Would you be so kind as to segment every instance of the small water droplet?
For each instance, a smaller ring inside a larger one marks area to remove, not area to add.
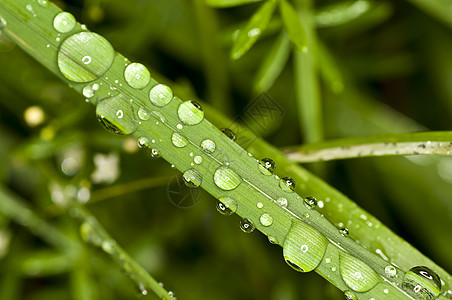
[[[182,124],[178,124],[176,125],[177,129],[182,130],[183,129],[183,125]]]
[[[349,235],[349,230],[346,228],[342,228],[339,230],[342,236],[348,237]]]
[[[144,88],[150,83],[151,77],[149,70],[142,64],[138,63],[133,63],[129,65],[125,69],[124,73],[124,77],[127,83],[132,87],[136,89],[142,89]]]
[[[113,254],[114,253],[114,249],[116,242],[113,240],[106,240],[102,242],[101,247],[103,251],[109,254]]]
[[[56,15],[56,16],[53,21],[53,25],[56,30],[61,33],[65,33],[69,32],[74,29],[75,25],[76,25],[76,21],[75,17],[71,14],[67,12],[61,12]]]
[[[278,244],[278,239],[277,241],[276,237],[270,236],[268,236],[268,239],[271,244]]]
[[[261,31],[259,28],[254,28],[250,30],[249,29],[248,36],[248,37],[252,38],[257,36],[260,35]]]
[[[307,197],[303,199],[305,206],[309,209],[315,209],[317,206],[317,201],[315,197]]]
[[[262,202],[259,202],[255,205],[260,209],[262,209],[264,206]]]
[[[227,128],[221,128],[220,130],[229,138],[233,141],[235,141],[236,140],[236,136],[234,132],[231,129]]]
[[[235,199],[228,197],[220,197],[218,202],[217,205],[217,210],[222,214],[227,216],[232,214],[236,212],[237,208],[237,202]]]
[[[195,156],[194,158],[194,162],[197,164],[201,164],[203,162],[203,158],[200,156]]]
[[[35,12],[34,11],[33,6],[31,4],[27,4],[25,8],[35,17],[37,16]]]
[[[188,140],[182,135],[176,132],[175,131],[172,135],[172,141],[173,145],[174,145],[179,148],[182,148],[188,145]]]
[[[140,107],[138,111],[138,115],[139,119],[145,121],[149,120],[151,116],[149,112],[144,108]]]
[[[345,291],[344,295],[346,300],[358,300],[358,299],[354,293],[350,291]]]
[[[45,7],[47,7],[49,4],[50,3],[46,0],[37,0],[37,2],[40,6]]]
[[[148,294],[148,293],[147,289],[146,289],[144,284],[140,282],[138,285],[139,293],[144,296]]]
[[[175,299],[175,293],[173,291],[169,291],[168,294],[169,296]]]
[[[216,145],[212,140],[208,139],[205,140],[201,142],[201,148],[204,152],[209,153],[213,153],[215,151]]]
[[[248,233],[252,233],[250,232],[254,231],[255,227],[253,223],[253,222],[246,218],[242,218],[240,222],[240,227],[243,232]]]
[[[276,201],[277,203],[283,207],[287,207],[288,203],[288,200],[286,198],[280,197],[282,198],[278,198]]]
[[[272,225],[273,223],[273,217],[267,213],[263,213],[265,214],[262,214],[260,218],[260,222],[262,225],[267,227]]]
[[[295,182],[292,178],[288,177],[285,177],[281,179],[280,184],[281,189],[286,192],[292,193],[295,189]]]
[[[258,166],[259,171],[263,174],[268,176],[273,174],[276,168],[276,164],[275,163],[272,159],[268,158],[263,158],[265,159],[260,160]]]
[[[187,125],[195,125],[200,123],[204,118],[204,112],[202,108],[197,102],[193,101],[187,101],[182,103],[181,103],[178,108],[178,115],[181,122]]]
[[[58,66],[64,77],[74,82],[90,82],[102,76],[109,69],[113,62],[115,55],[115,51],[109,42],[104,38],[96,33],[88,32],[80,32],[68,37],[62,44],[58,52]]]
[[[395,278],[397,275],[397,271],[395,267],[393,266],[386,266],[385,269],[385,273],[388,277],[393,278]]]
[[[95,92],[92,86],[90,85],[88,85],[84,87],[82,93],[86,98],[92,98],[94,96]]]
[[[402,285],[402,289],[415,299],[435,299],[439,296],[441,289],[441,281],[438,275],[433,271],[427,267],[423,266],[412,267],[405,275]]]
[[[202,174],[198,171],[195,169],[189,169],[183,173],[183,178],[184,182],[187,186],[191,188],[195,188],[200,186],[202,182]]]
[[[158,84],[151,89],[149,95],[151,103],[155,105],[155,106],[162,107],[168,104],[173,98],[173,92],[171,88],[166,85],[162,84]]]
[[[148,138],[144,137],[139,137],[137,141],[138,146],[141,148],[145,148],[149,147],[149,142]]]
[[[217,169],[214,174],[214,181],[217,186],[223,190],[232,190],[238,187],[239,185],[242,181],[239,175],[234,171],[226,167],[222,166]]]
[[[6,28],[7,22],[4,18],[0,16],[0,29],[3,29],[5,26]]]

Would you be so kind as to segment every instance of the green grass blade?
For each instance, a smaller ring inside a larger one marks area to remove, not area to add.
[[[206,4],[213,7],[232,7],[246,4],[263,1],[264,0],[205,0]]]
[[[335,160],[362,157],[414,155],[452,155],[452,132],[418,132],[420,133],[396,134],[385,134],[365,137],[349,138],[335,140],[312,144],[304,145],[297,147],[288,147],[285,151],[288,158],[297,162],[309,162]]]
[[[271,19],[276,6],[277,2],[276,0],[269,0],[261,6],[254,14],[244,28],[240,30],[232,48],[231,53],[231,59],[236,60],[243,56],[253,45],[259,38],[262,33],[266,28]]]
[[[448,27],[452,28],[452,0],[438,0],[434,1],[426,0],[407,0],[417,6],[428,14],[444,24]]]
[[[307,39],[305,31],[301,22],[298,14],[291,4],[285,0],[280,0],[280,8],[281,14],[285,27],[285,29],[289,37],[296,47],[300,52],[307,52],[308,50]]]

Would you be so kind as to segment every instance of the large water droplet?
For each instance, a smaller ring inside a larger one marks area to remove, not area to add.
[[[305,206],[309,209],[315,209],[317,206],[317,202],[316,198],[312,197],[307,197],[303,199]]]
[[[162,84],[158,84],[152,88],[149,95],[151,103],[155,105],[155,106],[162,107],[168,104],[173,98],[173,92],[169,86]]]
[[[76,20],[75,17],[71,14],[67,12],[61,12],[56,15],[56,16],[53,21],[53,25],[56,30],[61,33],[65,33],[70,32],[74,28],[76,24]]]
[[[234,132],[231,129],[227,128],[221,128],[220,130],[229,138],[233,141],[235,141],[236,140],[236,136]]]
[[[260,222],[262,225],[267,227],[272,225],[273,223],[273,217],[267,213],[263,213],[265,214],[262,214],[260,218]]]
[[[96,33],[88,32],[81,32],[68,37],[62,44],[58,53],[58,66],[62,74],[68,79],[75,82],[88,82],[96,79],[100,77],[109,69],[113,62],[115,55],[114,49],[106,39]]]
[[[184,182],[187,186],[191,188],[195,188],[200,186],[202,182],[202,174],[198,171],[194,169],[189,169],[183,173],[183,178]]]
[[[254,231],[255,227],[252,221],[246,218],[242,218],[240,222],[240,227],[243,232],[248,233],[252,233],[250,232]]]
[[[226,215],[230,215],[236,212],[237,208],[237,202],[235,199],[228,197],[220,197],[218,202],[217,205],[217,209],[221,214]]]
[[[265,159],[260,160],[258,166],[259,171],[263,174],[268,176],[273,174],[276,168],[276,164],[275,163],[272,159],[267,158],[263,158]]]
[[[149,112],[144,108],[140,107],[138,111],[138,115],[139,119],[145,121],[149,120],[151,116]]]
[[[148,138],[144,137],[139,137],[137,141],[138,146],[141,148],[145,148],[149,147],[149,142]]]
[[[214,174],[214,181],[216,185],[220,188],[224,190],[232,190],[238,187],[238,186],[242,181],[239,175],[234,171],[226,167],[222,166],[217,169]]]
[[[435,299],[439,296],[441,289],[441,281],[438,275],[433,271],[427,267],[423,266],[418,266],[412,268],[406,273],[402,284],[402,288],[411,296],[415,299]]]
[[[283,248],[283,255],[286,263],[299,272],[309,272],[316,268],[320,263],[326,251],[326,248],[328,244],[328,240],[316,230],[303,222],[294,221],[288,234],[286,237]]]
[[[202,108],[197,102],[193,101],[187,101],[182,103],[181,103],[178,109],[178,115],[181,122],[187,125],[195,125],[200,123],[204,118],[204,112]]]
[[[201,145],[201,149],[205,152],[208,153],[213,153],[215,150],[216,146],[215,142],[209,139],[205,139],[207,140],[202,141]]]
[[[181,148],[182,148],[188,145],[188,141],[185,137],[180,134],[176,132],[175,131],[172,135],[172,142],[176,147]]]
[[[359,292],[364,292],[368,291],[380,282],[380,278],[371,267],[362,261],[349,254],[345,252],[340,252],[340,271],[342,278],[347,285],[353,290]]]
[[[291,193],[294,191],[295,187],[295,182],[292,178],[288,177],[283,177],[280,182],[280,186],[283,191]]]
[[[142,89],[144,88],[150,83],[151,77],[149,70],[142,64],[138,63],[133,63],[129,65],[125,69],[124,73],[124,77],[127,83],[132,87],[136,89]]]
[[[121,94],[120,95],[103,100],[97,105],[96,109],[96,113],[98,120],[103,127],[108,131],[120,135],[133,133],[137,129],[137,124],[134,119],[133,112],[132,108],[127,99],[129,99]]]

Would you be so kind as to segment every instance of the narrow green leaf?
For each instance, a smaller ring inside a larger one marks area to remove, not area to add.
[[[280,8],[282,17],[285,27],[287,33],[289,37],[296,47],[300,52],[306,52],[308,49],[307,39],[305,31],[303,25],[300,20],[300,18],[298,14],[291,4],[284,0],[280,0]]]
[[[263,0],[205,0],[205,3],[210,6],[215,7],[231,7],[238,6],[250,3],[259,2]]]
[[[276,6],[276,0],[270,0],[262,5],[258,10],[252,17],[246,26],[239,32],[232,49],[231,56],[232,60],[237,60],[247,52],[258,39],[267,26],[270,21]]]

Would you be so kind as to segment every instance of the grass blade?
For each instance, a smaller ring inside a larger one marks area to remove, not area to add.
[[[284,0],[280,0],[280,9],[282,17],[285,27],[285,29],[289,37],[296,47],[300,52],[307,52],[308,50],[307,39],[305,31],[301,22],[298,14],[291,4]]]
[[[232,7],[246,4],[263,1],[264,0],[205,0],[206,4],[213,7]]]

